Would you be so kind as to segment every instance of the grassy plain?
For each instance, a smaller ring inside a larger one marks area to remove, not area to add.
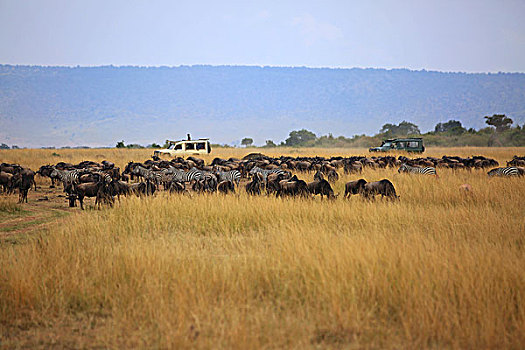
[[[113,208],[73,212],[20,244],[2,243],[0,249],[0,347],[220,348],[525,348],[525,179],[487,178],[486,171],[439,171],[440,178],[399,175],[395,169],[366,169],[361,176],[341,176],[334,189],[342,195],[334,201],[248,197],[243,190],[235,195],[168,195],[161,193],[153,198],[126,198]],[[129,160],[142,161],[151,155],[151,150],[22,150],[0,151],[0,161],[17,162],[35,169],[48,162],[110,159],[122,167]],[[342,200],[344,182],[362,177],[370,181],[389,178],[402,198],[397,203],[377,200],[369,203],[358,197]],[[515,154],[525,155],[525,148],[430,148],[424,155],[483,155],[495,158],[503,165]],[[268,155],[337,155],[368,154],[363,150],[341,149],[278,149],[262,150]],[[215,157],[241,157],[252,150],[220,149],[205,158],[208,162]],[[474,189],[469,193],[459,192],[459,186],[468,182]],[[300,174],[300,178],[310,180],[313,174]]]

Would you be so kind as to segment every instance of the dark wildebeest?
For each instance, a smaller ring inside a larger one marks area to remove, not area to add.
[[[85,197],[95,197],[95,205],[100,205],[103,200],[112,204],[113,202],[113,198],[110,193],[109,184],[105,181],[102,180],[97,182],[83,183],[76,185],[72,184],[73,188],[72,193],[74,193],[78,199],[80,203],[81,209],[84,210],[83,201]]]
[[[396,194],[395,188],[391,182],[387,178],[379,181],[367,183],[365,184],[361,193],[365,199],[373,199],[375,195],[380,194],[382,198],[385,196],[393,200],[400,198]]]
[[[219,183],[217,187],[219,193],[226,194],[230,192],[235,193],[235,187],[233,181],[225,180]]]
[[[0,171],[0,184],[3,188],[3,192],[5,192],[8,194],[12,193],[13,187],[13,174],[2,171]]]
[[[104,160],[100,163],[102,163],[103,167],[104,170],[113,169],[115,165],[114,163]]]
[[[306,182],[302,180],[298,179],[295,174],[291,179],[279,181],[280,188],[276,194],[277,197],[284,195],[298,196],[307,197],[308,195],[308,187]]]
[[[19,188],[19,203],[28,202],[27,195],[28,195],[28,191],[34,183],[34,172],[29,169],[25,169],[18,174],[14,175],[13,182],[15,187]],[[24,170],[29,170],[25,172]]]
[[[170,184],[169,188],[169,192],[172,193],[176,192],[177,193],[181,193],[185,191],[186,190],[184,182],[174,181],[173,180]]]
[[[266,190],[268,195],[274,193],[278,191],[280,187],[279,183],[286,178],[286,174],[279,174],[275,173],[273,174],[269,174],[267,178],[266,186]]]
[[[53,168],[51,165],[43,165],[45,166],[41,166],[39,170],[36,173],[43,177],[48,177],[50,178],[52,183],[50,187],[50,188],[54,188],[56,179],[55,177],[51,177],[51,173],[52,173],[54,169]]]
[[[362,173],[362,169],[363,167],[362,163],[355,161],[353,162],[345,162],[344,165],[344,170],[345,174],[360,173]]]
[[[327,178],[329,182],[334,183],[337,181],[338,181],[339,177],[338,173],[334,170],[330,170],[327,174]]]
[[[360,180],[351,181],[345,184],[345,190],[344,197],[349,199],[351,195],[353,195],[359,194],[363,191],[364,185],[368,182],[364,179],[358,179]]]
[[[330,185],[329,182],[324,179],[320,179],[322,180],[316,180],[307,184],[308,189],[309,193],[313,194],[314,195],[320,194],[321,195],[321,199],[323,199],[323,196],[327,196],[328,199],[335,199],[336,197],[334,194],[333,190]]]
[[[263,186],[264,182],[263,176],[262,173],[254,173],[253,176],[252,181],[246,184],[246,191],[248,194],[255,195],[260,195],[261,193],[261,187]]]
[[[322,172],[321,171],[317,171],[314,175],[314,180],[316,180],[321,181],[319,180],[324,180],[324,177]]]

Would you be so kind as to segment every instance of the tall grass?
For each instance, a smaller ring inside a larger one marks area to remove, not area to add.
[[[159,195],[154,198],[125,198],[113,208],[75,214],[22,246],[4,246],[0,250],[0,326],[5,335],[22,321],[31,329],[51,331],[58,343],[65,332],[72,332],[63,325],[78,319],[91,324],[95,335],[91,343],[106,347],[215,348],[523,348],[525,344],[525,203],[524,179],[488,179],[484,171],[463,171],[441,170],[439,179],[398,174],[393,169],[366,170],[362,176],[370,181],[389,177],[402,199],[395,203],[379,200],[368,202],[357,197],[332,201],[249,197],[242,191],[235,195]],[[345,182],[359,176],[342,176],[334,190],[341,193]],[[459,192],[458,186],[467,182],[474,188],[470,193]],[[508,151],[501,157],[510,159],[515,150]],[[302,178],[311,179],[312,174],[302,174]]]

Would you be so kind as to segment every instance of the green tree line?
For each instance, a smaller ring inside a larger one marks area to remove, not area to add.
[[[512,126],[513,120],[502,113],[484,117],[487,127],[478,130],[465,128],[459,120],[450,120],[436,125],[434,130],[426,133],[421,133],[419,127],[413,123],[404,120],[398,124],[387,123],[382,126],[378,133],[372,136],[364,135],[355,135],[351,137],[339,136],[335,137],[331,134],[318,136],[311,131],[304,129],[291,131],[288,138],[278,145],[271,140],[267,140],[264,147],[276,147],[280,146],[295,147],[369,147],[381,145],[381,140],[399,137],[423,137],[424,143],[428,146],[455,147],[460,146],[507,146],[525,146],[525,126]]]

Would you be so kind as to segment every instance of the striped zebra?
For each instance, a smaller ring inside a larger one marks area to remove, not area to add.
[[[433,175],[437,175],[436,170],[434,167],[422,167],[422,168],[410,166],[406,164],[403,164],[398,170],[399,173],[405,172],[406,173],[414,174]]]
[[[225,172],[218,170],[213,173],[217,176],[219,182],[225,181],[229,181],[237,185],[238,187],[241,177],[241,172],[237,170],[233,170]]]
[[[215,192],[217,188],[218,183],[216,175],[210,172],[201,170],[196,168],[197,167],[192,167],[189,171],[184,173],[182,180],[184,182],[192,182],[194,181],[193,185],[193,189],[202,191]]]
[[[54,166],[53,169],[50,175],[51,178],[57,178],[63,183],[64,189],[65,190],[70,185],[74,186],[75,185],[79,183],[79,176],[84,172],[82,171],[77,169],[71,170],[64,170],[56,169]]]
[[[279,175],[280,174],[281,174],[287,177],[288,176],[288,172],[284,170],[279,168],[273,169],[267,170],[269,169],[262,169],[256,166],[255,167],[251,169],[249,173],[250,175],[254,175],[256,173],[261,173],[263,177],[264,182],[268,181],[267,180],[268,175],[271,174],[275,173]]]
[[[194,167],[189,170],[190,171],[185,172],[185,171],[174,168],[172,170],[172,180],[175,181],[185,183],[183,182],[188,182],[197,181],[205,178],[205,172]]]
[[[91,173],[97,175],[101,178],[100,179],[99,181],[102,181],[108,184],[110,184],[113,180],[113,179],[110,174],[109,174],[105,172],[99,171],[95,171]]]
[[[525,174],[525,170],[524,168],[516,167],[499,167],[501,168],[496,168],[491,170],[487,173],[489,177],[498,176],[503,176],[507,177],[514,176],[524,176]]]
[[[142,176],[145,180],[149,181],[158,185],[162,182],[162,175],[160,171],[156,171],[142,167],[143,166],[137,166],[130,172],[135,175]]]

